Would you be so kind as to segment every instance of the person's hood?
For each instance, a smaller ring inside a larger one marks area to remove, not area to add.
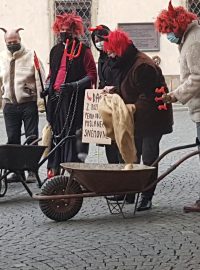
[[[103,52],[97,48],[95,42],[95,36],[98,36],[100,39],[102,36],[102,41],[105,35],[106,36],[109,34],[110,30],[107,26],[103,25],[100,25],[96,27],[94,31],[93,29],[91,36],[93,44],[98,51],[101,52]],[[100,28],[102,29],[97,29]]]

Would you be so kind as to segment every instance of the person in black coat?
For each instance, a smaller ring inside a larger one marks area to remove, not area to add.
[[[161,99],[158,104],[155,100],[157,94],[154,90],[159,89],[163,89],[167,94],[168,90],[163,74],[161,70],[148,55],[138,50],[133,43],[126,32],[120,30],[116,30],[109,33],[107,39],[104,43],[104,48],[110,58],[116,59],[112,69],[115,82],[115,92],[121,96],[125,104],[134,104],[136,108],[136,111],[134,115],[135,136],[135,143],[137,151],[138,162],[139,164],[142,158],[143,164],[150,166],[159,156],[159,146],[162,136],[172,132],[173,118],[172,107],[170,104],[164,105]],[[153,186],[152,188],[142,193],[141,199],[137,210],[142,211],[151,209],[152,205],[152,200],[156,186]],[[157,177],[157,169],[152,178],[153,182]],[[159,110],[159,105],[165,108],[164,110]]]
[[[95,28],[89,28],[92,32],[91,36],[93,44],[94,44],[95,48],[99,51],[98,66],[98,74],[99,80],[98,89],[102,89],[108,86],[113,86],[114,84],[112,69],[113,61],[103,50],[103,45],[105,37],[109,34],[110,30],[107,26],[103,25],[99,25]],[[105,145],[106,155],[108,162],[112,164],[118,164],[123,162],[123,161],[120,154],[116,144],[112,143],[111,145]]]
[[[116,78],[118,75],[112,67],[115,65],[115,60],[109,57],[108,57],[107,53],[103,50],[104,42],[110,31],[110,30],[107,26],[103,25],[99,25],[95,27],[97,28],[89,28],[92,32],[91,37],[92,37],[92,41],[95,47],[99,52],[98,65],[98,71],[99,83],[98,87],[99,89],[103,89],[107,87],[111,87],[115,86]],[[124,163],[124,162],[119,151],[116,143],[112,141],[111,145],[105,145],[106,156],[109,164],[117,164]],[[126,202],[129,203],[133,203],[135,199],[135,195],[133,194],[130,194],[126,195]],[[117,195],[119,196],[109,197],[110,200],[115,200],[119,201],[124,199],[124,195]]]
[[[49,158],[48,161],[49,177],[59,173],[59,169],[60,163],[67,162],[80,162],[82,161],[78,153],[76,135],[82,127],[83,117],[83,109],[85,89],[92,88],[92,85],[96,85],[96,67],[93,56],[90,49],[84,44],[80,42],[79,37],[84,34],[82,18],[72,13],[66,13],[57,16],[53,26],[54,33],[57,34],[60,40],[51,50],[50,55],[50,70],[48,79],[49,83],[48,93],[47,114],[47,119],[51,126],[53,133],[52,148],[54,148],[61,140],[67,136],[69,138],[63,142]]]

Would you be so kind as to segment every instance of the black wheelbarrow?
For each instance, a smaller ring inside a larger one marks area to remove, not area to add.
[[[96,197],[101,196],[105,197],[109,208],[110,212],[114,213],[116,209],[124,216],[123,210],[124,202],[121,203],[117,201],[113,204],[108,200],[108,196],[123,195],[134,193],[137,194],[135,203],[134,214],[138,203],[139,194],[149,189],[159,182],[167,175],[178,167],[179,165],[192,156],[200,154],[200,150],[194,151],[184,156],[156,179],[152,179],[158,164],[167,154],[177,150],[185,149],[198,146],[199,142],[197,139],[197,142],[193,144],[175,147],[164,152],[151,166],[139,165],[135,164],[132,170],[123,170],[124,165],[108,164],[67,163],[61,164],[62,168],[69,173],[69,176],[63,175],[56,176],[46,181],[42,187],[40,194],[34,194],[32,198],[39,200],[39,204],[42,211],[48,218],[57,221],[65,221],[75,216],[81,208],[83,202],[83,198],[88,197]]]
[[[46,146],[35,145],[42,139],[40,138],[36,139],[34,135],[28,137],[24,143],[24,145],[20,145],[10,144],[0,145],[0,197],[5,196],[8,187],[8,183],[7,176],[12,173],[16,173],[17,177],[24,187],[30,196],[32,197],[33,193],[32,192],[26,183],[26,179],[25,174],[26,171],[32,171],[35,175],[38,183],[38,187],[41,188],[42,184],[46,181],[47,178],[41,180],[39,176],[39,169],[46,161],[51,154],[66,140],[75,137],[74,135],[64,137],[50,152],[45,158],[41,159],[43,153],[46,147]],[[32,144],[27,145],[28,142],[33,139],[35,140],[30,143]]]
[[[32,193],[26,183],[25,172],[27,171],[31,171],[35,173],[36,178],[38,182],[38,186],[41,187],[42,183],[38,174],[38,165],[45,148],[45,146],[31,145],[12,145],[6,144],[8,145],[0,145],[0,197],[2,197],[6,194],[8,185],[7,176],[12,173],[16,174],[19,180],[23,185],[31,197]]]

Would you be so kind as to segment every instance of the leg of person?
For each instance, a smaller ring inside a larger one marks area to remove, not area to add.
[[[117,164],[121,163],[119,161],[119,151],[116,144],[114,143],[110,144],[112,145],[105,145],[106,156],[109,164]]]
[[[184,208],[183,208],[185,212],[200,212],[200,196],[199,194],[199,199],[193,204],[192,205],[184,206]],[[200,122],[198,122],[196,123],[197,131],[197,137],[200,142]],[[199,151],[200,150],[200,146],[198,146]]]
[[[22,116],[23,116],[22,118],[24,125],[25,134],[26,138],[32,135],[35,135],[37,138],[39,133],[38,130],[38,122],[39,124],[38,110],[36,102],[29,102],[27,103],[21,104]],[[28,183],[32,183],[37,181],[35,174],[33,172],[29,171],[28,174],[26,181]],[[30,142],[31,144],[31,141]]]
[[[3,110],[5,124],[7,136],[7,144],[21,144],[21,132],[22,120],[21,113],[17,104],[12,104],[6,103]],[[14,172],[7,177],[8,182],[18,182],[19,180],[16,174]]]
[[[115,143],[111,143],[111,145],[105,145],[105,149],[107,160],[109,164],[117,164],[121,163],[119,161],[119,151],[116,144]],[[111,196],[107,197],[108,200],[115,201],[119,201],[124,200],[124,195],[113,195],[115,196]]]
[[[20,109],[19,105],[15,104],[11,104],[7,103],[4,108],[3,111],[5,123],[6,131],[8,140],[7,143],[10,144],[20,144],[21,142],[21,134],[22,118]]]
[[[162,135],[153,135],[155,136],[145,137],[143,139],[142,152],[142,156],[143,162],[144,164],[149,166],[156,160],[159,155],[159,145]],[[137,209],[137,211],[143,211],[151,209],[152,205],[152,199],[154,194],[155,188],[156,190],[156,185],[150,189],[142,193],[141,200]],[[152,182],[157,178],[158,174],[158,168],[153,175],[151,180]]]
[[[137,163],[140,163],[142,151],[142,137],[140,136],[135,136],[135,143],[137,151]],[[126,197],[126,203],[131,204],[133,204],[135,201],[135,194],[127,194]],[[109,199],[114,201],[119,200],[117,201],[121,200],[124,200],[124,195],[117,195],[109,197]],[[117,157],[115,153],[115,158],[117,158],[119,164],[120,163],[124,163],[124,161],[123,161],[118,149],[117,148],[118,152],[118,153]],[[109,151],[110,153],[110,150],[112,149],[107,147]],[[116,151],[115,152],[116,154]],[[119,162],[120,161],[122,162]]]
[[[39,120],[37,104],[36,102],[29,102],[27,103],[21,104],[22,116],[22,118],[24,125],[25,134],[26,138],[32,135],[35,135],[37,138],[39,134],[38,129]],[[32,139],[30,142],[31,143]],[[35,140],[34,138],[33,140]]]

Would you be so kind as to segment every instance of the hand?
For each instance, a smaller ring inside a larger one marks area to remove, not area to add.
[[[162,99],[164,103],[173,103],[177,102],[177,99],[173,93],[174,92],[169,92],[171,93],[165,94],[162,95]]]
[[[112,94],[114,93],[114,88],[116,87],[112,86],[105,86],[102,90],[102,94],[109,94],[107,93]]]
[[[77,85],[77,82],[71,82],[69,83],[61,84],[60,89],[62,91],[66,91],[68,89],[74,89],[72,90],[76,89]]]

